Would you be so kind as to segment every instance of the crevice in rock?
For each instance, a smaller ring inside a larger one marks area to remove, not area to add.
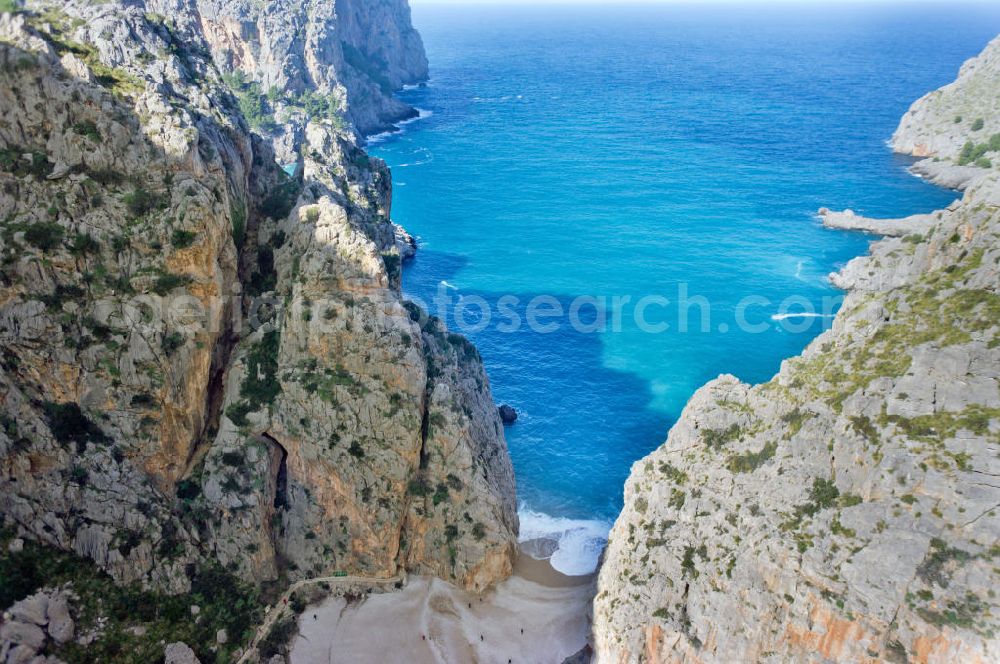
[[[232,303],[226,302],[224,317],[225,327],[213,349],[206,398],[206,410],[200,431],[185,461],[185,471],[182,477],[188,477],[196,466],[201,462],[218,433],[225,392],[225,377],[230,364],[230,359],[238,338],[233,329]]]
[[[282,446],[272,439],[270,439],[276,448],[279,458],[277,462],[277,470],[274,469],[275,463],[271,464],[273,476],[274,494],[272,504],[275,509],[282,509],[288,506],[287,454],[287,452]]]
[[[425,339],[423,351],[427,375],[424,391],[421,402],[420,443],[418,468],[409,478],[410,482],[415,481],[419,482],[423,480],[424,472],[429,464],[429,453],[427,449],[427,443],[430,431],[430,412],[431,396],[433,389],[433,362],[429,355],[429,351]],[[396,536],[398,545],[395,560],[396,568],[401,569],[407,569],[407,554],[406,547],[407,533],[411,527],[411,513],[415,497],[408,487],[404,491],[404,506],[399,530]]]
[[[267,532],[267,539],[271,544],[279,568],[283,566],[284,557],[283,536],[280,518],[275,518],[289,507],[287,464],[287,449],[272,436],[265,432],[258,436],[259,441],[267,444],[268,459],[267,484],[265,492],[264,517],[264,527]]]
[[[420,433],[421,441],[419,455],[419,468],[422,470],[427,468],[429,461],[429,457],[427,451],[427,441],[429,433],[429,404],[427,403],[429,399],[429,395],[425,395],[425,402],[422,411]]]
[[[433,369],[433,361],[428,354],[430,350],[425,344],[424,352],[427,377],[422,400],[420,432],[420,460],[419,467],[422,471],[427,468],[429,461],[429,454],[427,450],[427,441],[429,437],[430,417],[430,411],[434,382],[432,373]]]

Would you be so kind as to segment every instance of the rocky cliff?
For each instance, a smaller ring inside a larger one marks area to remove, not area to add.
[[[913,167],[916,173],[949,188],[962,188],[982,175],[982,171],[1000,165],[1000,153],[1000,43],[999,36],[978,56],[964,64],[954,82],[928,94],[914,103],[902,119],[890,142],[895,151],[923,159]]]
[[[330,114],[344,114],[363,135],[387,129],[395,122],[416,114],[412,109],[393,97],[393,92],[406,84],[415,84],[427,79],[428,66],[419,34],[412,28],[407,0],[277,0],[263,3],[256,0],[197,0],[200,23],[218,66],[226,73],[241,75],[241,85],[256,86],[251,104],[276,117],[277,123],[263,127],[264,133],[301,138],[306,112],[317,106]],[[285,156],[286,161],[294,161],[294,151]]]
[[[696,392],[663,446],[635,464],[625,490],[625,506],[611,533],[594,606],[594,639],[598,662],[862,661],[983,662],[1000,659],[998,582],[1000,475],[1000,175],[985,160],[970,168],[964,198],[948,209],[908,220],[876,222],[847,214],[827,214],[829,224],[892,234],[872,245],[871,255],[853,260],[833,281],[848,293],[833,326],[766,384],[751,386],[724,375]],[[982,55],[965,66],[958,81],[915,104],[893,139],[897,149],[957,161],[969,140],[981,145],[983,135],[999,126],[997,40]]]
[[[0,519],[18,535],[91,559],[118,580],[184,592],[198,569],[219,564],[249,581],[288,580],[340,571],[385,578],[403,570],[432,574],[472,589],[486,588],[510,573],[517,529],[513,474],[489,384],[474,346],[401,298],[399,231],[390,221],[391,183],[384,164],[365,155],[347,118],[383,121],[398,111],[388,92],[425,74],[426,64],[404,2],[216,2],[185,0],[73,2],[32,1],[0,15],[0,412]],[[250,84],[233,85],[233,65],[267,84],[315,98],[345,90],[336,108],[316,103],[300,108],[292,147],[251,132]],[[296,152],[295,176],[289,176],[275,161],[275,147]]]

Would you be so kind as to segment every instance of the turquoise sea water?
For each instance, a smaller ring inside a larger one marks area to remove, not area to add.
[[[552,561],[565,572],[583,572],[593,565],[606,529],[621,507],[622,488],[631,464],[661,443],[693,391],[722,372],[750,382],[766,381],[825,327],[839,297],[825,276],[867,249],[868,236],[824,230],[814,217],[818,207],[847,208],[872,216],[899,216],[944,206],[957,196],[906,174],[907,159],[893,155],[884,144],[911,101],[954,78],[961,61],[977,53],[1000,29],[1000,7],[912,4],[907,6],[776,8],[739,6],[579,7],[472,7],[416,5],[413,19],[424,38],[432,70],[430,83],[400,96],[426,113],[398,134],[373,140],[372,151],[391,165],[395,184],[393,218],[420,239],[420,253],[404,272],[404,290],[474,340],[485,361],[497,401],[513,404],[522,417],[506,433],[518,481],[524,536],[562,532],[563,545]],[[526,307],[538,295],[537,310],[552,311],[586,295],[607,303],[607,330],[591,331],[600,322],[593,300],[581,300],[576,330],[569,315],[537,319],[555,331],[544,333],[526,324]],[[449,294],[452,307],[435,307],[434,296]],[[636,305],[645,300],[645,326],[636,321]],[[681,311],[688,311],[688,330],[681,331]],[[781,313],[816,312],[812,318]],[[684,291],[690,307],[677,306]],[[621,329],[611,329],[617,311]]]

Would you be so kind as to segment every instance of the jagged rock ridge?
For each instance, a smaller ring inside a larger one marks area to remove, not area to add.
[[[661,448],[635,464],[625,490],[625,507],[611,533],[594,605],[594,638],[598,662],[869,661],[919,662],[994,661],[1000,658],[998,587],[1000,465],[1000,175],[986,166],[977,168],[961,202],[925,218],[908,234],[901,231],[906,219],[882,224],[848,214],[826,215],[830,225],[893,233],[833,278],[848,294],[832,328],[817,338],[800,357],[786,361],[773,381],[752,387],[725,375],[696,392]],[[897,137],[914,136],[943,155],[958,155],[965,143],[959,134],[939,141],[927,113],[911,111]],[[996,80],[999,73],[995,41],[974,66],[967,65],[959,82],[928,98],[957,95],[968,78]],[[993,106],[981,108],[989,127],[1000,121]]]

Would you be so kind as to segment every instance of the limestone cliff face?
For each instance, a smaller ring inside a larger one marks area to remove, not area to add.
[[[427,78],[428,66],[419,34],[411,25],[409,8],[405,0],[279,0],[264,3],[251,0],[197,0],[205,35],[219,65],[225,71],[239,71],[258,83],[282,116],[293,116],[303,93],[327,96],[352,122],[362,134],[383,130],[415,112],[392,96],[393,91],[406,84],[419,83]]]
[[[339,570],[384,577],[405,569],[431,573],[476,589],[488,586],[508,575],[515,550],[517,522],[511,466],[487,380],[474,347],[401,299],[399,233],[389,219],[391,188],[386,167],[360,150],[354,130],[326,113],[310,112],[300,116],[299,167],[291,178],[278,167],[271,142],[252,133],[212,56],[204,4],[178,0],[81,2],[30,2],[25,11],[0,16],[0,353],[0,517],[21,534],[91,558],[121,581],[140,580],[183,591],[191,563],[220,562],[249,579],[294,578]],[[420,46],[400,2],[375,3],[352,11],[352,25],[343,27],[317,1],[299,16],[305,34],[336,28],[346,41],[380,21],[400,20],[397,42],[381,41],[395,83],[418,58],[412,54],[390,61],[392,48]],[[319,67],[330,86],[340,85],[336,72]],[[265,18],[286,3],[266,3]]]
[[[1000,658],[998,586],[1000,395],[1000,176],[984,167],[960,203],[919,221],[918,232],[903,234],[904,221],[887,224],[832,214],[833,225],[892,229],[894,236],[874,243],[870,256],[855,259],[834,280],[849,292],[834,325],[768,383],[752,387],[726,375],[697,391],[662,447],[635,465],[625,491],[625,508],[612,530],[594,605],[594,644],[600,662],[735,661],[994,661]]]
[[[434,574],[472,588],[484,588],[510,574],[517,524],[513,477],[499,420],[477,352],[463,337],[452,335],[398,296],[400,257],[387,215],[388,173],[358,150],[345,134],[314,123],[307,130],[306,187],[294,212],[281,222],[263,224],[256,230],[265,264],[273,262],[274,300],[284,313],[254,332],[238,348],[226,389],[226,418],[205,466],[205,495],[212,509],[234,515],[218,525],[218,559],[245,568],[250,575],[274,576],[275,564],[285,560],[303,576],[317,576],[342,568],[364,575],[390,575],[401,568]],[[253,464],[259,474],[228,485],[230,457],[243,449],[268,463]],[[255,514],[249,519],[241,516],[246,508]]]

